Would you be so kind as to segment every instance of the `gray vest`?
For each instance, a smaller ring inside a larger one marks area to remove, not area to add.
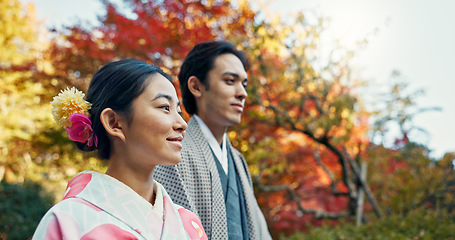
[[[219,173],[220,179],[222,186],[225,199],[228,233],[229,239],[249,239],[248,235],[247,212],[246,214],[245,200],[242,187],[234,164],[234,160],[231,152],[228,147],[228,174],[227,176],[223,168],[218,160],[215,161]]]

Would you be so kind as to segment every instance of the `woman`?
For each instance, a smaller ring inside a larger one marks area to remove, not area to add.
[[[32,239],[207,239],[201,223],[195,214],[173,203],[162,186],[152,179],[152,171],[157,164],[167,165],[176,164],[180,161],[181,142],[187,125],[180,115],[180,106],[175,89],[169,76],[159,68],[137,60],[128,59],[110,63],[101,68],[94,76],[89,86],[86,102],[83,93],[74,88],[63,91],[52,102],[54,120],[65,128],[69,136],[82,151],[98,150],[99,158],[109,160],[108,168],[105,174],[86,170],[70,180],[63,200],[51,208],[42,219]]]

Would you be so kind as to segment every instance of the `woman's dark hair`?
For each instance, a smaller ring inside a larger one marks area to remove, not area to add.
[[[245,55],[245,53],[236,49],[234,45],[228,42],[222,41],[210,41],[197,44],[188,54],[183,62],[178,76],[182,97],[183,104],[188,114],[192,115],[198,112],[195,98],[188,88],[188,79],[192,76],[197,77],[202,84],[208,89],[209,87],[209,82],[207,79],[208,72],[213,68],[217,56],[228,53],[232,54],[239,58],[242,63],[245,70],[248,70],[249,66],[249,62]]]
[[[111,144],[107,133],[101,122],[100,117],[101,112],[106,108],[110,108],[119,113],[127,117],[130,122],[132,118],[132,101],[144,91],[150,82],[148,77],[153,74],[160,74],[168,79],[172,82],[171,77],[156,66],[148,64],[142,61],[133,59],[126,59],[107,64],[98,70],[93,77],[90,83],[87,94],[86,100],[92,104],[91,108],[89,112],[93,130],[98,139],[98,144],[96,148],[93,144],[92,148],[85,143],[75,142],[79,149],[86,151],[92,151],[98,148],[98,154],[100,159],[109,159],[111,150]]]

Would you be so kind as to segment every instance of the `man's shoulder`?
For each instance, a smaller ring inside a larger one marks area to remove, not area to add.
[[[182,150],[181,154],[182,158],[181,162],[185,162],[187,159],[191,159],[195,157],[197,157],[201,158],[201,157],[205,156],[204,151],[202,151],[202,147],[204,143],[205,139],[193,138],[189,135],[185,135],[185,136],[182,142]]]
[[[185,137],[183,139],[182,143],[184,147],[189,148],[199,148],[203,142],[207,142],[207,141],[203,135],[201,130],[198,124],[194,119],[190,119],[188,123],[188,127],[186,131]]]
[[[211,155],[210,148],[208,142],[203,135],[196,121],[192,120],[194,121],[192,125],[190,120],[188,125],[187,132],[182,142],[182,146],[183,146],[181,154],[181,160],[179,164],[178,163],[178,168],[182,168],[184,164],[185,165],[193,167],[199,166],[195,168],[207,168],[207,161],[210,161]]]
[[[242,159],[244,160],[245,159],[242,153],[232,145],[233,144],[229,141],[228,145],[226,146],[229,146],[230,152],[231,150],[232,155],[238,156]]]

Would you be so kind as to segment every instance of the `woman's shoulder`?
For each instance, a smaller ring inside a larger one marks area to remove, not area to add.
[[[99,214],[103,212],[103,210],[96,206],[82,199],[78,198],[68,198],[59,202],[49,209],[46,213],[42,219],[40,223],[52,223],[54,218],[58,224],[65,224],[70,221],[72,225],[79,225],[82,223],[89,223],[91,218],[92,220],[95,215]]]
[[[62,212],[73,213],[71,212],[77,213],[81,211],[82,210],[92,212],[102,212],[103,210],[97,206],[83,199],[75,197],[70,197],[72,198],[66,198],[54,205],[49,211],[54,212]]]
[[[33,239],[72,239],[86,237],[93,237],[90,239],[138,239],[136,232],[131,232],[130,228],[98,207],[80,198],[67,198],[54,205],[44,216],[41,220],[34,234]],[[102,233],[113,233],[112,238],[105,238],[100,235]],[[128,238],[117,238],[120,236],[125,236]]]

